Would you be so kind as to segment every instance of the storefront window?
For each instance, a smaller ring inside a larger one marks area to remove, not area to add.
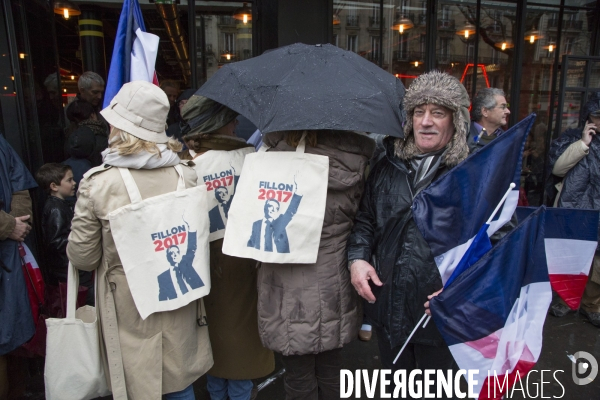
[[[0,41],[0,70],[5,72],[0,75],[0,134],[4,135],[11,145],[19,154],[23,154],[23,150],[21,142],[18,114],[18,106],[16,93],[15,76],[12,66],[10,49],[9,44],[9,37],[6,24],[6,16],[4,13],[4,8],[0,7]]]
[[[425,59],[426,55],[425,48],[426,44],[425,40],[426,26],[426,2],[411,0],[389,0],[384,2],[384,9],[389,17],[390,22],[386,26],[386,30],[388,35],[387,44],[391,58],[387,70],[401,80],[405,86],[409,86],[413,79],[425,71]]]
[[[5,118],[15,118],[19,127],[18,132],[25,137],[20,137],[21,149],[21,155],[31,171],[35,171],[43,164],[42,151],[38,121],[35,81],[33,71],[31,50],[27,28],[26,15],[26,8],[22,0],[12,0],[10,4],[12,13],[13,32],[17,51],[9,56],[17,58],[18,71],[12,71],[15,78],[15,83],[13,94],[20,109],[17,114],[4,114]]]
[[[380,42],[381,25],[380,6],[380,2],[362,2],[338,0],[333,0],[333,37],[337,39],[331,43],[346,50],[354,52],[379,65],[380,53],[381,53]],[[386,55],[384,50],[382,54],[385,60]],[[386,21],[385,15],[383,20]]]
[[[240,7],[240,3],[230,3],[233,5],[221,7],[218,14],[214,14],[210,9],[206,9],[200,6],[196,6],[195,28],[196,42],[196,48],[193,53],[196,57],[196,70],[198,81],[200,85],[208,79],[221,67],[226,64],[244,60],[252,57],[252,23],[251,16],[247,16],[246,21],[233,16]]]
[[[68,156],[64,151],[65,133],[65,118],[62,99],[67,100],[67,93],[61,86],[56,49],[53,36],[47,34],[53,30],[53,24],[54,14],[49,7],[27,7],[26,12],[27,29],[29,40],[37,116],[44,163],[55,162],[63,162]]]
[[[465,86],[469,90],[472,85],[472,79],[474,64],[475,43],[476,1],[456,1],[454,2],[445,2],[438,7],[436,20],[437,26],[436,52],[435,57],[437,69],[452,75],[461,80]],[[481,75],[481,70],[477,72]]]

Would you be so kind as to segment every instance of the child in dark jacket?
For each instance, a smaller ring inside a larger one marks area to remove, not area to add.
[[[43,243],[45,250],[45,265],[47,269],[48,286],[58,286],[60,282],[67,282],[68,261],[66,249],[71,228],[71,224],[74,214],[72,204],[64,199],[74,196],[76,184],[73,178],[73,173],[70,166],[56,163],[49,163],[42,166],[35,175],[40,188],[46,191],[48,195],[43,211],[42,218]],[[87,304],[93,304],[92,281],[92,272],[80,271],[80,285],[88,287]]]

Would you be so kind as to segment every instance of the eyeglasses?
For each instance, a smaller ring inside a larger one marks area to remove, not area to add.
[[[508,103],[505,103],[497,105],[494,107],[492,108],[496,108],[497,107],[503,109],[501,110],[505,110],[510,107],[510,104]]]

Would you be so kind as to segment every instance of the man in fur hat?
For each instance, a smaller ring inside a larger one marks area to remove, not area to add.
[[[365,314],[374,321],[383,365],[392,370],[433,369],[447,370],[457,367],[434,323],[418,330],[397,362],[393,365],[393,360],[425,309],[424,305],[430,295],[442,288],[442,281],[428,245],[419,233],[410,211],[414,196],[468,156],[467,136],[469,125],[469,97],[463,85],[455,78],[447,74],[435,71],[420,76],[410,86],[404,98],[407,120],[404,130],[405,137],[400,139],[389,137],[384,140],[386,155],[373,169],[368,179],[352,233],[348,242],[348,257],[352,283],[359,294],[370,303],[365,306]]]

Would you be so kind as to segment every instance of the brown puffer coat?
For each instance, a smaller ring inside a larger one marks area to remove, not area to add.
[[[356,293],[350,282],[350,276],[347,266],[346,241],[353,225],[353,220],[358,208],[364,185],[364,177],[367,164],[375,148],[375,142],[367,137],[352,132],[318,131],[316,147],[306,147],[306,153],[329,156],[329,176],[325,215],[317,260],[316,264],[275,264],[263,263],[259,271],[258,282],[259,297],[258,302],[259,331],[263,344],[268,348],[286,355],[313,354],[342,347],[356,337],[362,318]],[[277,132],[264,135],[264,143],[271,147],[270,151],[296,151],[284,141],[285,133]]]

